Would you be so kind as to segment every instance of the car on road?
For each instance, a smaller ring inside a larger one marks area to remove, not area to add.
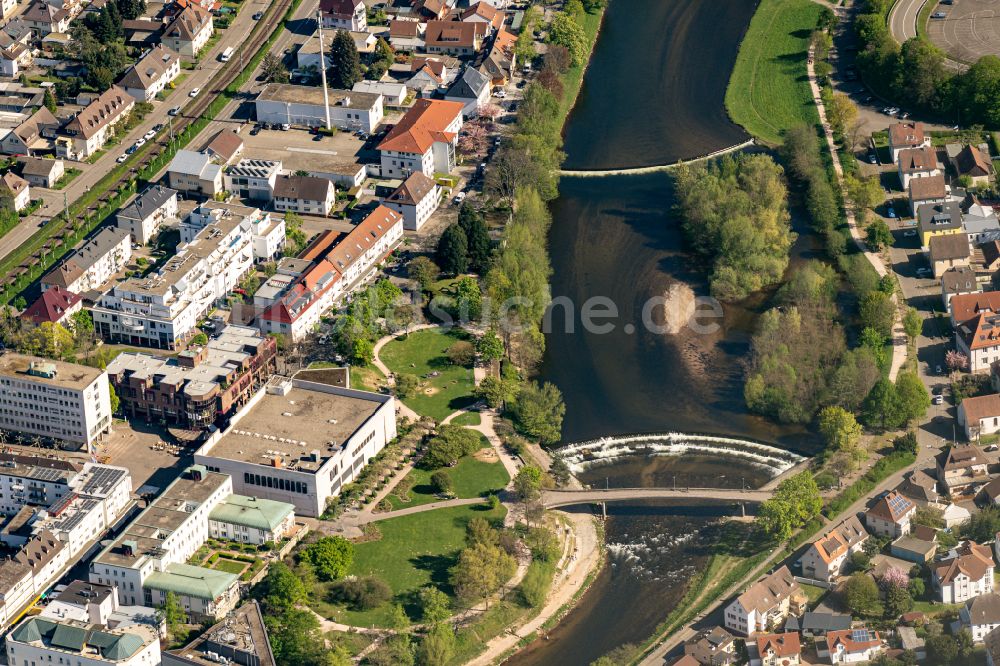
[[[946,18],[947,14],[944,12],[937,11],[939,12],[936,12],[932,13],[931,18],[936,19],[942,19]]]
[[[1000,447],[999,445],[993,444],[995,445],[991,445],[985,449],[985,451],[990,452],[997,451]]]
[[[260,20],[263,16],[263,12],[258,11],[252,15],[252,20],[256,21]]]
[[[157,130],[155,129],[151,129],[142,137],[146,140],[149,140],[155,137]]]
[[[122,163],[128,158],[128,154],[123,154],[118,157],[116,161],[118,163]]]
[[[181,110],[181,106],[175,106],[168,111],[168,115],[172,116],[176,116],[180,114]]]
[[[189,97],[194,98],[198,96],[200,92],[200,87],[196,87],[189,92]]]
[[[934,405],[941,405],[944,401],[944,397],[941,395],[935,395],[932,401]]]

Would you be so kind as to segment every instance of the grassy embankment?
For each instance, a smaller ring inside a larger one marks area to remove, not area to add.
[[[818,114],[813,101],[806,74],[806,58],[810,35],[816,24],[822,7],[811,0],[762,0],[746,32],[726,91],[725,104],[730,117],[760,141],[772,145],[781,144],[783,131],[802,123],[818,124]]]
[[[452,364],[447,357],[447,349],[455,343],[468,338],[468,334],[460,329],[445,330],[436,328],[417,331],[387,343],[382,349],[379,357],[395,375],[408,374],[417,376],[420,380],[419,389],[402,401],[419,414],[441,421],[450,414],[474,402],[473,394],[474,382],[472,368]]]

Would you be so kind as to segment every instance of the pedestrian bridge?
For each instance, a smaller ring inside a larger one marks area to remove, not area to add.
[[[561,176],[582,178],[591,177],[626,176],[638,175],[668,171],[673,169],[682,164],[693,164],[713,159],[723,155],[744,149],[754,145],[755,141],[752,139],[700,156],[667,164],[638,167],[611,169],[577,170],[562,169],[558,172]]]
[[[743,503],[760,503],[772,497],[774,491],[755,489],[686,488],[682,489],[666,488],[613,488],[602,490],[595,489],[579,490],[543,490],[540,500],[542,505],[547,508],[552,508],[577,504],[600,503],[634,500],[661,499],[696,501],[717,501]]]

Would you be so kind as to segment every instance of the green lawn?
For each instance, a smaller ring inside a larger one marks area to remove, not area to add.
[[[467,334],[459,329],[446,330],[435,328],[417,331],[384,345],[380,354],[381,359],[395,374],[412,374],[420,378],[422,383],[416,394],[403,401],[418,414],[429,416],[440,421],[453,412],[472,403],[473,377],[472,367],[453,366],[446,357],[446,350],[458,340],[467,339]],[[429,376],[435,372],[438,376]]]
[[[810,34],[816,25],[822,7],[811,0],[762,0],[747,30],[727,89],[725,104],[731,118],[758,139],[770,144],[780,144],[783,131],[802,123],[818,124],[818,116],[807,81],[806,60]]]
[[[455,507],[424,512],[379,522],[378,526],[382,534],[381,540],[356,544],[354,560],[347,575],[366,576],[377,576],[390,586],[394,594],[393,601],[402,603],[412,619],[418,616],[414,595],[421,588],[432,583],[450,595],[449,570],[455,563],[457,555],[464,545],[466,524],[476,516],[498,521],[502,520],[506,510],[502,506],[490,511],[485,505]],[[389,626],[391,602],[369,611],[355,611],[329,600],[330,583],[318,583],[314,593],[312,607],[321,615],[335,621],[357,626]]]
[[[238,575],[242,574],[247,567],[247,563],[222,557],[220,557],[215,563],[211,565],[211,568],[217,570]]]
[[[801,588],[808,598],[810,608],[814,608],[817,603],[821,599],[827,594],[828,590],[820,587],[802,583],[800,583]]]
[[[452,419],[449,423],[456,425],[469,426],[477,426],[481,424],[481,417],[479,412],[467,412]]]
[[[446,468],[454,484],[456,497],[461,498],[469,498],[480,497],[495,491],[500,491],[506,486],[510,478],[503,465],[499,460],[495,462],[484,462],[472,456],[465,456],[452,468]],[[430,478],[434,471],[415,467],[408,475],[415,483],[409,493],[410,501],[404,502],[391,493],[388,498],[394,510],[430,503],[438,499],[431,486]],[[485,436],[481,435],[482,443],[482,450],[493,450]]]

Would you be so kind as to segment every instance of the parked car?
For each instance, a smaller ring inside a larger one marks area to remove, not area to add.
[[[910,117],[910,113],[908,112],[904,112],[900,114],[900,118],[903,119],[907,119]]]
[[[944,400],[943,396],[941,395],[935,395],[932,401],[934,405],[939,405],[943,404]]]
[[[135,145],[133,145],[128,147],[125,151],[127,155],[130,155],[136,152],[137,148]]]
[[[920,276],[928,275],[932,273],[931,269],[926,267],[922,267],[918,269],[917,269],[916,273],[919,277]]]
[[[877,164],[877,157],[875,153],[871,153],[868,157],[868,160],[870,164]]]
[[[895,219],[897,216],[895,211],[893,207],[891,205],[887,210],[887,216],[891,219]]]
[[[122,163],[128,158],[128,154],[122,154],[116,159],[117,163]]]
[[[917,234],[916,230],[911,229],[911,230],[904,231],[903,236],[906,237],[915,237]]]
[[[466,197],[466,192],[463,191],[458,193],[453,199],[453,204],[458,205],[462,203]]]
[[[258,11],[252,15],[252,19],[256,21],[260,20],[263,16],[263,12]]]
[[[506,97],[506,92],[503,90],[497,90],[492,93],[493,96],[497,98],[502,99]]]
[[[181,106],[175,106],[168,111],[168,115],[172,116],[176,116],[180,114],[181,110]]]
[[[279,128],[283,131],[287,131],[290,130],[290,124],[286,123],[282,123]]]
[[[196,87],[189,92],[189,97],[194,98],[198,96],[200,92],[200,87]]]
[[[936,374],[943,374],[943,371],[942,366],[938,365],[937,365],[935,370],[936,372]]]
[[[936,12],[932,13],[931,18],[936,19],[942,19],[946,18],[947,14],[944,12],[937,11],[939,12]]]
[[[152,127],[152,132],[157,133],[163,129],[164,127],[163,123],[158,123]]]
[[[137,149],[141,147],[146,143],[146,139],[145,138],[141,138],[136,141],[134,145],[135,149]]]
[[[143,138],[148,141],[149,140],[155,137],[156,133],[157,133],[155,129],[150,129],[144,136]]]

